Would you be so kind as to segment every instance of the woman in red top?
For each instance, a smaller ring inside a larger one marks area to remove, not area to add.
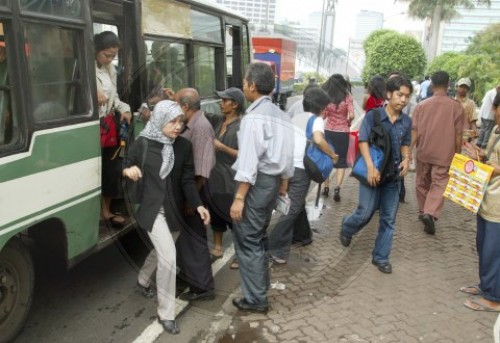
[[[325,110],[325,136],[328,142],[334,147],[334,151],[338,154],[339,159],[333,168],[337,169],[336,184],[334,191],[334,201],[340,201],[340,188],[342,184],[347,166],[346,159],[349,142],[349,138],[350,124],[354,117],[353,98],[349,91],[349,85],[342,75],[338,74],[333,74],[321,87],[327,92],[331,99],[331,102]],[[329,190],[329,178],[324,183],[323,195],[328,196]]]
[[[385,90],[385,81],[383,77],[377,75],[372,78],[369,83],[367,88],[367,92],[363,100],[363,108],[366,114],[367,113],[374,108],[382,107],[385,101],[385,96],[384,98]]]

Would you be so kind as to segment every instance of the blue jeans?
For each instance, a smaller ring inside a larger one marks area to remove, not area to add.
[[[359,196],[358,207],[352,215],[345,217],[342,223],[342,232],[345,237],[350,238],[363,229],[368,224],[376,210],[379,209],[379,227],[377,236],[372,254],[373,261],[380,263],[388,263],[393,239],[393,234],[395,227],[395,221],[399,203],[400,180],[395,181],[389,181],[379,187],[374,188],[360,184],[359,189]]]
[[[491,222],[478,215],[477,218],[477,223],[476,246],[479,259],[479,274],[480,282],[479,286],[483,293],[484,298],[491,301],[500,302],[500,273],[498,272],[500,269],[500,252],[499,248],[500,244],[500,223]]]

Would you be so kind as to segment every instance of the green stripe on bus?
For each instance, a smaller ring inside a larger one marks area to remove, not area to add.
[[[70,128],[67,130],[40,135],[33,138],[33,149],[30,155],[14,161],[0,165],[0,183],[23,177],[29,175],[100,156],[101,151],[100,144],[100,132],[99,125],[97,122],[96,125],[86,126],[78,128]],[[21,152],[21,154],[26,154],[26,152]]]

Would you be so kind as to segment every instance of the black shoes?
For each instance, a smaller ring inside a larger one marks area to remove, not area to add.
[[[341,244],[345,247],[348,247],[351,243],[352,238],[350,238],[346,237],[343,233],[342,229],[341,227],[339,236]]]
[[[329,193],[329,187],[324,187],[322,194],[323,196],[328,197]]]
[[[242,311],[257,313],[266,314],[268,311],[268,306],[263,306],[253,305],[247,302],[248,301],[244,298],[234,298],[232,302],[235,307]]]
[[[181,294],[179,297],[181,300],[188,301],[193,301],[198,300],[203,301],[214,300],[215,298],[215,294],[213,290],[209,290],[204,292],[198,293],[191,291],[186,292]]]
[[[335,202],[339,202],[341,200],[340,193],[340,187],[335,187],[334,192],[334,194],[333,198]]]
[[[421,219],[424,224],[424,230],[427,234],[432,235],[436,234],[435,233],[435,228],[434,219],[431,215],[427,214],[423,214],[425,215],[422,215]]]
[[[158,318],[158,322],[162,325],[165,331],[173,335],[176,335],[180,333],[180,332],[179,328],[178,328],[175,320],[162,320]]]
[[[373,260],[372,259],[372,264],[376,266],[377,266],[378,270],[383,273],[390,274],[392,273],[392,266],[391,264],[387,262],[388,263],[379,263]]]
[[[137,284],[139,291],[145,298],[150,299],[154,298],[156,296],[156,292],[151,286],[145,287],[139,284],[139,281]]]

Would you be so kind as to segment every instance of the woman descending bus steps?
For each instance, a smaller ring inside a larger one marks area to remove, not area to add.
[[[183,116],[182,109],[174,102],[166,100],[157,103],[149,121],[136,142],[131,146],[125,163],[127,167],[123,171],[123,176],[137,182],[142,179],[144,193],[141,197],[141,203],[135,215],[138,226],[147,231],[154,248],[147,257],[144,264],[139,273],[138,280],[139,285],[146,290],[150,288],[152,275],[156,272],[156,281],[158,304],[158,320],[167,332],[178,335],[179,330],[175,321],[176,263],[176,252],[174,240],[170,230],[178,221],[177,208],[175,204],[175,196],[169,188],[170,176],[175,168],[174,161],[182,161],[184,156],[174,157],[174,144],[181,131]],[[200,205],[196,208],[203,221],[207,224],[210,217],[207,210],[202,206],[195,190],[193,178],[190,199],[194,199]],[[141,170],[138,166],[145,160]]]
[[[97,93],[98,102],[100,107],[99,116],[101,120],[102,175],[102,191],[101,218],[113,226],[119,228],[124,226],[126,221],[122,215],[111,213],[111,200],[119,195],[121,163],[121,159],[116,158],[116,153],[119,146],[118,133],[116,129],[117,125],[115,119],[115,111],[120,113],[119,122],[126,121],[129,125],[132,118],[129,105],[119,100],[117,92],[117,76],[114,64],[112,62],[117,55],[121,45],[120,41],[116,35],[110,31],[105,31],[94,36],[96,71]],[[109,131],[114,131],[107,135],[111,137],[103,145],[103,133],[107,134]],[[109,124],[106,124],[106,119],[110,120]]]

